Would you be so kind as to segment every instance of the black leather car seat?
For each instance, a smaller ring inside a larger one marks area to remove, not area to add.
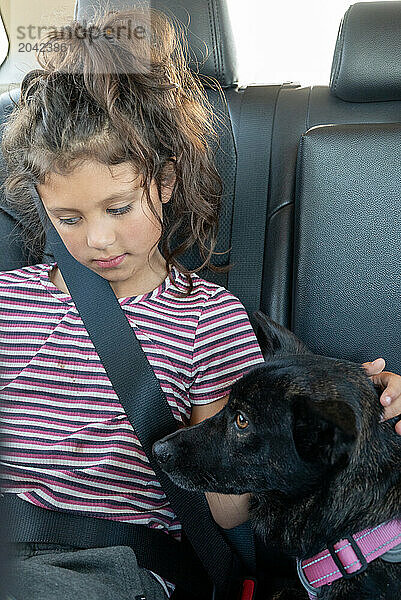
[[[275,111],[272,142],[269,195],[264,265],[262,284],[261,309],[283,325],[292,328],[293,294],[297,292],[292,287],[293,265],[298,249],[294,248],[294,212],[296,165],[298,147],[301,137],[308,129],[319,125],[357,123],[401,123],[401,58],[399,41],[401,37],[401,2],[393,2],[362,2],[351,5],[344,16],[339,29],[329,86],[285,87],[280,90]],[[315,307],[305,304],[302,317],[306,319],[306,312],[313,311]],[[306,329],[299,329],[300,315],[296,320],[297,332],[304,334]],[[380,176],[375,184],[380,187]],[[326,351],[333,352],[332,344]],[[338,353],[343,350],[339,344]]]

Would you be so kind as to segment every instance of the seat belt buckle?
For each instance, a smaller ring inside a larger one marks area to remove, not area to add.
[[[239,578],[240,577],[231,578],[228,587],[227,586],[223,592],[219,593],[215,585],[213,587],[213,591],[212,600],[256,600],[256,595],[257,581],[255,577],[251,576],[244,576]]]
[[[257,582],[256,578],[248,576],[243,578],[239,592],[238,600],[256,600],[256,594]]]

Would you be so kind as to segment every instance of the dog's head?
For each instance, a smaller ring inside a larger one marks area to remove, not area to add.
[[[312,354],[292,333],[275,323],[261,312],[254,313],[262,329],[261,348],[264,354],[265,364],[254,368],[233,385],[227,405],[217,414],[197,425],[183,429],[167,436],[153,445],[153,453],[160,466],[178,486],[191,490],[216,492],[229,494],[256,493],[277,490],[290,495],[306,492],[349,464],[361,433],[363,419],[379,420],[381,407],[377,401],[377,392],[361,365]]]

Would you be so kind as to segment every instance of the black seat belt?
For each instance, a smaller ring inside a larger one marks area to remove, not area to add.
[[[260,309],[261,287],[263,276],[263,265],[269,190],[272,137],[276,104],[282,85],[271,86],[247,86],[243,92],[236,92],[228,106],[229,107],[237,158],[234,201],[234,210],[230,260],[237,267],[228,273],[228,287],[243,303],[255,333],[258,326],[253,317],[253,313]],[[225,532],[227,538],[231,541],[250,571],[256,572],[257,561],[254,535],[248,521],[235,528]]]
[[[240,298],[246,310],[252,326],[256,332],[257,325],[252,314],[260,309],[261,289],[263,278],[263,265],[269,188],[272,136],[276,103],[282,85],[271,86],[249,86],[242,92],[237,92],[242,98],[231,107],[231,119],[233,123],[234,137],[237,155],[237,163],[234,202],[234,209],[230,259],[236,266],[228,273],[228,287],[233,294]]]
[[[182,526],[185,535],[194,549],[214,586],[213,600],[230,599],[229,584],[238,585],[241,580],[242,565],[212,517],[204,494],[180,489],[164,473],[153,458],[151,448],[155,441],[178,429],[178,423],[173,415],[154,372],[108,281],[74,259],[64,245],[60,237],[48,218],[36,189],[34,186],[32,192],[56,260],[73,300],[115,391],[158,479],[168,499]],[[80,530],[76,529],[75,540],[79,545]]]

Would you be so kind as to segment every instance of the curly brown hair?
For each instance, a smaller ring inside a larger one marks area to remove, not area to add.
[[[192,292],[193,282],[191,275],[207,266],[217,273],[226,273],[232,265],[219,267],[210,263],[216,244],[223,185],[214,163],[212,143],[218,141],[214,123],[218,116],[211,106],[201,82],[201,77],[189,69],[183,32],[160,10],[136,6],[127,11],[96,13],[90,25],[74,20],[64,27],[48,32],[41,42],[43,50],[36,56],[42,69],[30,72],[23,81],[20,99],[3,127],[2,150],[7,168],[5,189],[8,201],[29,223],[25,243],[30,250],[44,246],[45,234],[32,199],[31,186],[44,183],[46,175],[51,173],[68,174],[85,161],[94,160],[106,165],[130,162],[143,177],[145,195],[150,209],[160,223],[161,233],[159,240],[170,278],[173,264],[186,276],[189,286],[185,296]],[[150,185],[154,178],[160,196],[162,187],[176,174],[168,211],[163,203],[163,222],[150,199]],[[176,259],[197,243],[203,264],[189,271]],[[217,80],[208,78],[208,84],[224,96]],[[132,23],[140,23],[140,35],[132,35]],[[179,233],[180,243],[175,248],[171,247],[172,238]]]

